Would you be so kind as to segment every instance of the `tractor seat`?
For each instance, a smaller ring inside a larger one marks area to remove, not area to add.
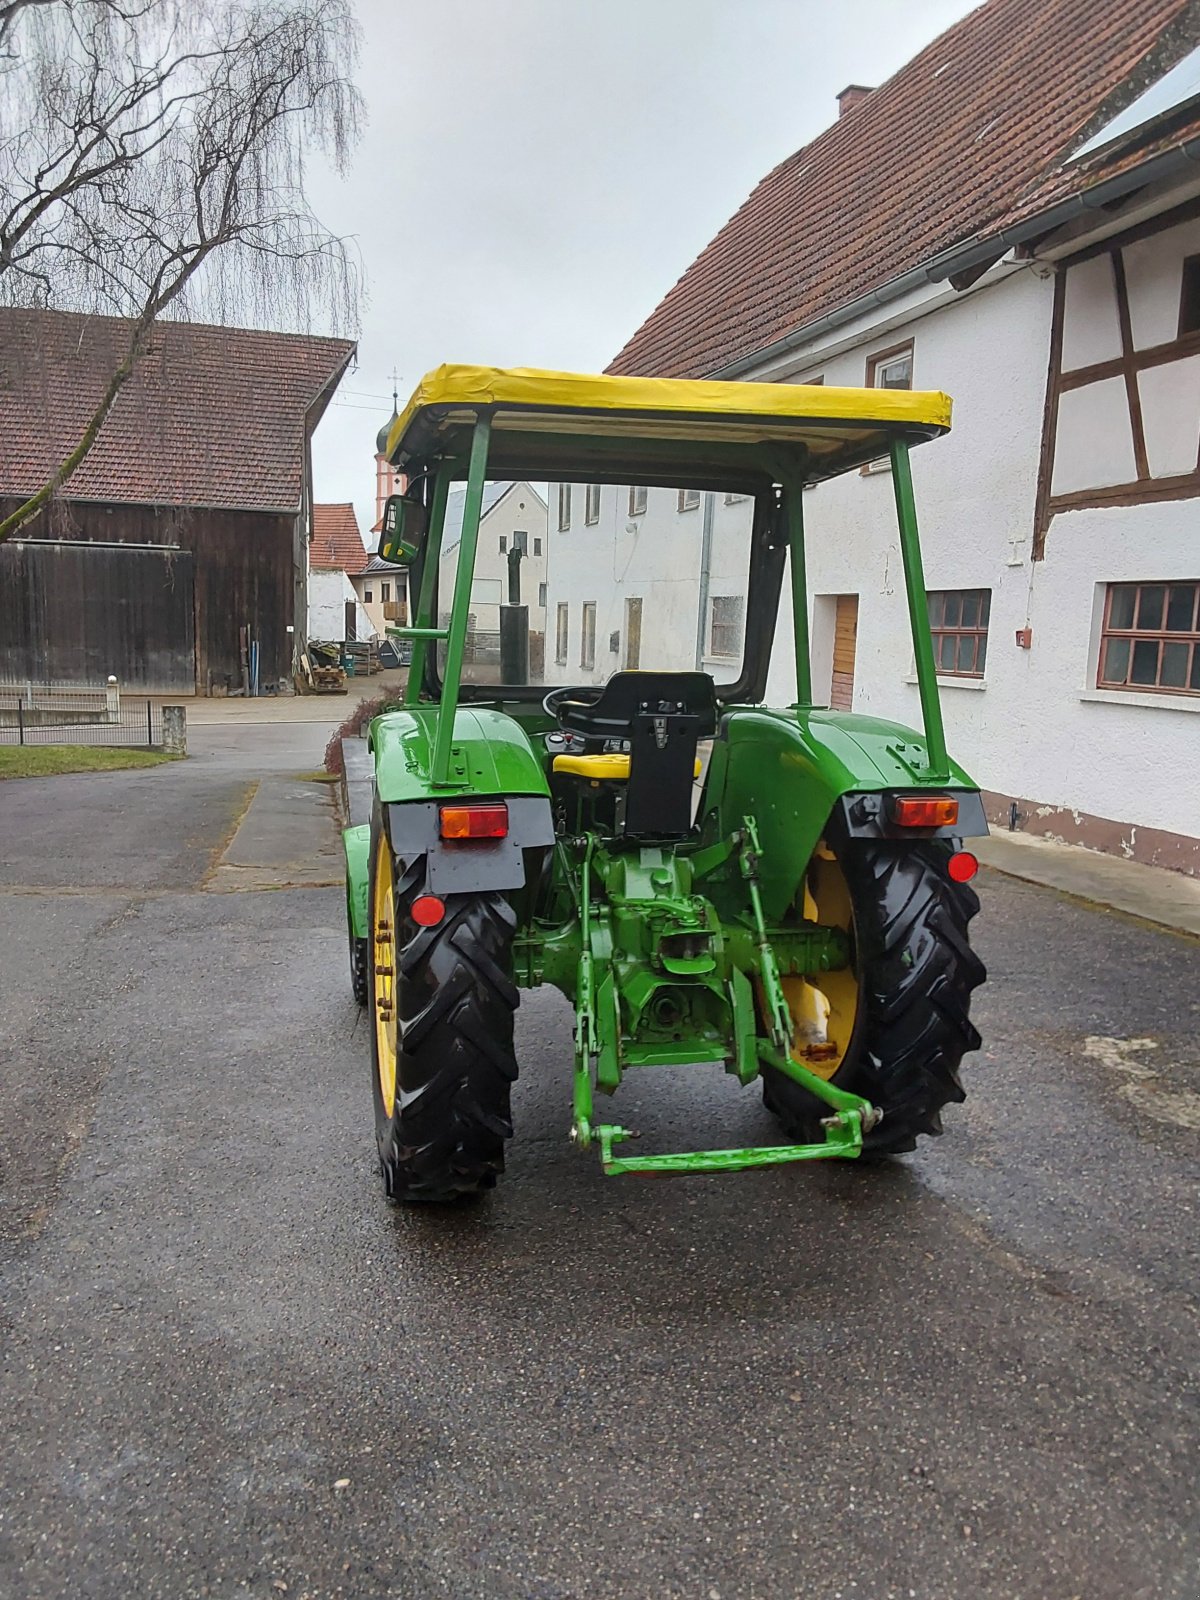
[[[697,743],[716,732],[717,705],[713,678],[701,672],[623,671],[613,675],[598,693],[570,690],[555,707],[560,728],[585,741],[585,754],[555,756],[554,773],[575,773],[597,784],[605,779],[625,783],[619,831],[628,839],[668,841],[686,838],[691,830],[694,779],[698,774]],[[605,751],[604,744],[627,743],[629,753]]]
[[[579,776],[596,783],[603,781],[627,781],[630,775],[631,757],[628,753],[607,753],[587,755],[556,755],[553,760],[552,769],[555,773]],[[702,760],[697,756],[694,763],[694,778],[699,778],[702,770]]]
[[[628,670],[616,673],[598,690],[569,690],[556,709],[560,727],[588,740],[629,740],[636,718],[672,716],[694,718],[697,737],[709,737],[716,731],[717,709],[714,682],[709,674],[693,671],[667,672]]]

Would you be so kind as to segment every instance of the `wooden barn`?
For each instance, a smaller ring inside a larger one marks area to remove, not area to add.
[[[349,341],[170,321],[157,327],[149,353],[119,396],[90,453],[53,503],[0,549],[0,683],[97,684],[113,674],[126,686],[149,692],[210,694],[239,689],[253,661],[262,692],[289,686],[307,618],[307,549],[313,501],[310,439],[355,350]],[[119,319],[0,307],[0,512],[7,513],[40,487],[77,442],[127,343],[128,325]]]

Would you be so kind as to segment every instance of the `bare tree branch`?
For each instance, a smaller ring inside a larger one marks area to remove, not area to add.
[[[38,492],[0,523],[0,541],[28,521],[64,486],[94,443],[113,405],[147,349],[149,333],[164,312],[222,322],[235,318],[307,327],[316,308],[335,332],[354,327],[359,291],[357,267],[345,243],[328,233],[312,213],[304,195],[305,159],[317,150],[342,171],[357,135],[361,105],[350,76],[358,45],[348,0],[33,0],[0,1],[0,305],[97,311],[129,321],[127,347],[78,443]]]

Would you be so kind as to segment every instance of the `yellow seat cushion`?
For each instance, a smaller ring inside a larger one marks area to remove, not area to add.
[[[569,755],[563,754],[553,757],[553,772],[581,776],[594,782],[605,781],[625,781],[629,779],[631,759],[628,753],[603,753],[599,754]],[[699,778],[702,766],[698,756],[694,768],[694,776]]]

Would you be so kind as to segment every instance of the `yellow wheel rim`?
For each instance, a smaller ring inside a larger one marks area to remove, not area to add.
[[[851,1042],[859,1004],[859,978],[852,968],[781,979],[796,1030],[792,1058],[824,1080],[832,1079],[841,1066]],[[852,902],[843,872],[834,855],[823,842],[818,845],[807,871],[803,893],[803,916],[807,920],[853,932]]]
[[[380,840],[376,855],[372,892],[372,997],[379,1087],[386,1115],[390,1118],[394,1109],[397,1077],[396,946],[393,860],[386,838]]]

